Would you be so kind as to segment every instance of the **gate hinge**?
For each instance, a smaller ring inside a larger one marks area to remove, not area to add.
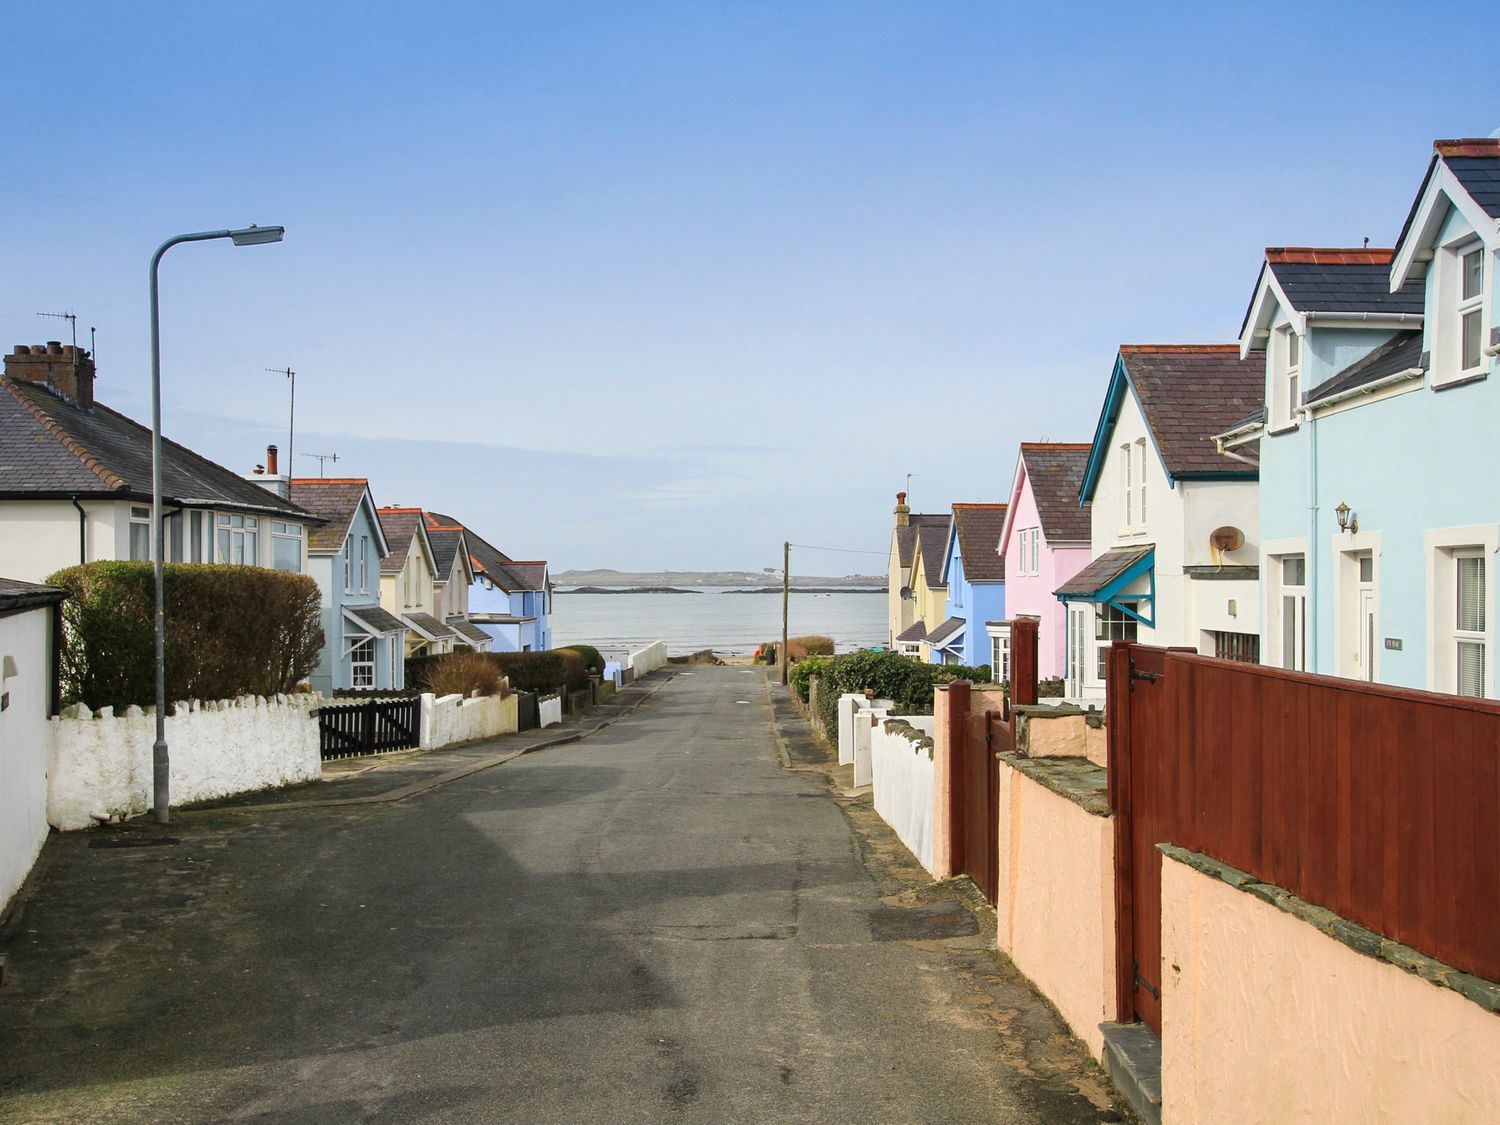
[[[1143,988],[1153,996],[1157,1001],[1160,1001],[1161,995],[1159,989],[1155,987],[1146,980],[1140,975],[1138,962],[1133,962],[1133,971],[1134,981],[1136,985]]]

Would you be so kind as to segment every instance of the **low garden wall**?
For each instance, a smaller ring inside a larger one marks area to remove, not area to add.
[[[1115,1017],[1115,957],[1113,827],[1103,790],[1103,771],[1081,756],[1038,760],[1002,753],[999,775],[998,891],[996,903],[997,946],[1047,997],[1096,1058],[1103,1058],[1103,1038],[1099,1024]]]
[[[543,728],[561,723],[563,714],[561,697],[555,695],[538,698],[538,708],[539,726]]]
[[[1445,966],[1200,854],[1165,846],[1162,867],[1162,1104],[1164,1121],[1493,1121],[1500,1103],[1500,989]]]
[[[492,738],[518,730],[518,703],[515,696],[484,696],[467,699],[459,695],[435,696],[430,692],[422,695],[421,748],[432,749],[467,742]]]
[[[667,647],[665,641],[659,641],[629,655],[628,663],[636,679],[667,665]]]
[[[933,870],[933,811],[934,807],[933,720],[932,716],[909,716],[883,719],[872,727],[870,737],[873,801],[875,809],[929,873]]]
[[[171,801],[176,805],[320,779],[319,725],[313,713],[320,698],[309,693],[263,697],[248,696],[237,700],[180,703],[164,723],[170,757]],[[152,804],[152,750],[155,739],[155,713],[131,706],[118,715],[106,707],[95,713],[78,703],[50,721],[48,822],[61,830],[87,828],[101,818],[133,816],[148,811]]]

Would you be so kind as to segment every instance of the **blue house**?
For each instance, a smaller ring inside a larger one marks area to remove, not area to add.
[[[1005,610],[1005,584],[1004,561],[998,550],[1008,505],[995,503],[954,503],[941,571],[947,591],[946,620],[926,637],[931,663],[991,665],[997,681],[1009,677],[1009,627],[1003,621]]]
[[[1424,180],[1393,250],[1270,249],[1240,335],[1242,353],[1265,348],[1266,410],[1218,437],[1221,449],[1259,461],[1263,663],[1458,694],[1496,697],[1494,558],[1500,547],[1500,479],[1493,469],[1500,437],[1500,380],[1493,382],[1500,345],[1500,306],[1495,297],[1500,231],[1500,140],[1437,141]]]
[[[381,559],[390,552],[366,479],[360,478],[298,478],[290,481],[290,499],[302,509],[320,515],[327,523],[310,531],[307,539],[308,573],[319,583],[324,644],[317,666],[310,678],[314,690],[326,695],[345,689],[399,690],[404,684],[403,644],[407,626],[380,605]]]
[[[475,577],[468,594],[468,620],[481,628],[493,638],[492,651],[543,651],[552,648],[550,621],[552,588],[546,561],[515,561],[465,525],[442,513],[428,513],[429,523],[462,527]]]

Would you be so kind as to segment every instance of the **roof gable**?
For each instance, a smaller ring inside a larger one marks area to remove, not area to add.
[[[1069,543],[1087,544],[1091,539],[1090,501],[1079,502],[1079,492],[1092,446],[1081,443],[1022,443],[1018,464],[1015,489],[1007,515],[1005,537],[1009,538],[1011,525],[1021,488],[1028,488],[1036,508],[1043,537],[1049,545]]]
[[[926,584],[929,589],[945,588],[941,566],[946,552],[949,524],[952,518],[947,515],[924,515],[910,517],[916,528],[916,544],[913,556],[913,579],[915,579],[915,566],[921,565]],[[940,568],[935,574],[929,564],[935,560]]]
[[[1425,294],[1423,284],[1414,280],[1394,290],[1389,286],[1393,249],[1349,248],[1269,247],[1240,333],[1241,356],[1245,358],[1272,325],[1277,307],[1285,311],[1300,333],[1307,333],[1310,318],[1345,315],[1369,322],[1420,323],[1424,310]]]
[[[292,502],[327,521],[324,525],[311,531],[308,537],[308,551],[315,554],[331,554],[340,551],[352,530],[355,518],[363,508],[376,537],[378,555],[385,555],[389,550],[366,478],[294,478],[289,482]]]
[[[420,509],[381,508],[377,510],[377,515],[389,548],[388,554],[383,557],[380,568],[383,575],[395,575],[402,571],[413,544],[416,543],[430,573],[436,575],[433,551],[424,525],[423,514]]]
[[[1451,208],[1459,211],[1477,232],[1486,233],[1486,242],[1493,246],[1500,231],[1500,139],[1435,140],[1433,157],[1398,238],[1388,280],[1392,291],[1425,274],[1428,252]]]
[[[1135,401],[1169,483],[1185,479],[1257,479],[1257,469],[1219,454],[1211,438],[1264,403],[1264,353],[1257,350],[1242,360],[1237,343],[1210,345],[1124,345],[1119,350],[1078,493],[1079,502],[1091,501],[1126,395]]]
[[[962,560],[964,577],[967,582],[1004,582],[1004,561],[999,550],[1001,532],[1004,526],[1007,505],[1002,503],[955,503],[944,565],[944,577],[948,577],[955,546]]]

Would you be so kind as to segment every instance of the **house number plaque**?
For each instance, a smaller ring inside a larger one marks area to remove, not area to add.
[[[1386,637],[1384,640],[1385,649],[1390,650],[1399,651],[1403,649],[1403,640],[1399,638]]]

